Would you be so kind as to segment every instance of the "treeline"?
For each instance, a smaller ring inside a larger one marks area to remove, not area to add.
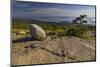
[[[15,19],[17,20],[13,20],[12,23],[12,29],[24,29],[28,30],[29,29],[29,25],[32,24],[36,24],[40,26],[44,29],[47,30],[56,31],[57,29],[57,31],[61,30],[65,30],[69,28],[71,25],[71,23],[64,23],[50,22],[43,21],[33,20],[21,20]]]

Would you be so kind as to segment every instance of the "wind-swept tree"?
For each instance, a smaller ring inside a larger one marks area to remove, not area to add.
[[[73,22],[73,25],[71,29],[69,29],[68,33],[67,31],[68,35],[70,35],[79,36],[83,34],[85,34],[83,33],[87,31],[87,27],[86,29],[85,25],[82,24],[87,23],[87,20],[83,19],[87,17],[87,15],[80,15],[78,18],[77,16],[75,20],[73,20],[72,24]]]
[[[88,21],[83,19],[87,17],[87,15],[81,15],[78,17],[74,20],[73,19],[73,24],[77,24],[82,25],[84,23],[88,23],[86,22]]]

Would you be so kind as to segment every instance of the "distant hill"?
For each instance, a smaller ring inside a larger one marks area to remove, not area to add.
[[[65,22],[50,22],[44,21],[34,20],[30,19],[32,20],[28,19],[24,19],[14,18],[12,20],[12,27],[15,28],[22,28],[20,29],[24,28],[22,29],[28,29],[30,23],[31,24],[37,24],[43,27],[43,28],[47,27],[51,27],[52,29],[53,26],[60,27],[67,27],[71,25],[71,23],[67,22],[69,23]]]

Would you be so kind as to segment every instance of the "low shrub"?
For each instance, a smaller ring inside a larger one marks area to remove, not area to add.
[[[87,39],[90,39],[91,37],[90,33],[87,27],[83,26],[76,26],[78,27],[73,27],[69,29],[66,33],[67,36],[74,36]]]
[[[93,36],[92,36],[90,31],[85,32],[84,34],[80,35],[80,38],[87,39],[93,39]]]
[[[66,35],[71,36],[78,36],[78,30],[74,28],[70,28],[66,33]]]

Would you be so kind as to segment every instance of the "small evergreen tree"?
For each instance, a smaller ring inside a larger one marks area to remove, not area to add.
[[[85,23],[87,23],[87,20],[84,20],[85,17],[87,17],[87,15],[81,15],[78,17],[76,17],[75,21],[74,19],[72,23],[73,23],[72,29],[71,27],[67,32],[67,35],[74,36],[78,36],[79,37],[85,33],[88,29],[87,28],[84,24]]]

